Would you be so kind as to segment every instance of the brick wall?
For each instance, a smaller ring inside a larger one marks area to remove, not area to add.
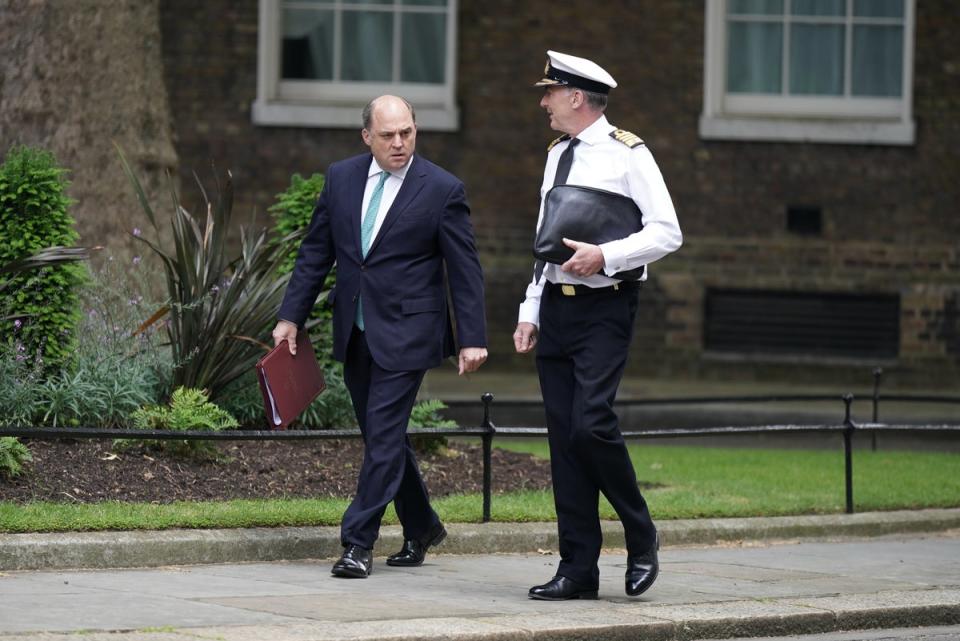
[[[547,48],[594,57],[619,81],[607,113],[611,121],[644,137],[656,157],[670,189],[688,242],[679,252],[652,267],[637,325],[630,372],[654,375],[828,377],[861,379],[869,363],[815,363],[712,360],[701,352],[704,287],[779,288],[809,291],[899,291],[903,305],[901,357],[896,364],[904,382],[960,383],[957,319],[960,268],[955,248],[960,244],[960,153],[960,50],[956,38],[960,17],[949,0],[924,0],[918,4],[914,98],[918,142],[908,147],[703,141],[697,134],[703,83],[703,4],[686,0],[614,1],[596,4],[460,0],[457,97],[463,126],[455,133],[420,132],[417,151],[461,176],[466,183],[487,281],[492,367],[514,364],[510,335],[532,260],[530,253],[546,143],[553,138],[531,83],[539,77]],[[358,131],[253,126],[249,113],[256,89],[257,0],[161,0],[165,68],[184,180],[195,170],[207,176],[210,159],[235,173],[238,212],[265,211],[293,173],[322,172],[330,162],[363,150]],[[799,238],[786,230],[786,208],[792,205],[817,206],[822,210],[823,232],[819,238]]]

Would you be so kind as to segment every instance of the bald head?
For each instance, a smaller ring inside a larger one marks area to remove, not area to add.
[[[372,100],[365,106],[362,112],[362,116],[363,128],[369,130],[376,110],[382,109],[405,109],[409,114],[411,120],[415,123],[415,112],[413,107],[408,101],[401,97],[390,95],[383,95]]]

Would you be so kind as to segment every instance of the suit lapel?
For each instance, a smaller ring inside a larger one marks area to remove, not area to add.
[[[376,249],[381,240],[403,212],[414,200],[425,184],[426,172],[422,169],[423,165],[415,155],[395,199],[387,213],[381,226],[369,250],[368,255]],[[359,226],[357,226],[357,234],[359,239]]]
[[[366,186],[367,176],[372,156],[368,154],[364,156],[357,162],[350,175],[347,191],[347,209],[351,217],[351,229],[353,233],[355,248],[358,256],[362,257],[361,238],[360,230],[363,215],[362,208],[363,198]]]

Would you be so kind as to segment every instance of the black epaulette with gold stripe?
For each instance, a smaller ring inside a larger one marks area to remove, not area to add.
[[[562,142],[571,138],[568,134],[564,134],[557,138],[548,144],[547,150],[548,152],[555,146],[561,142]]]
[[[632,149],[643,144],[643,140],[638,136],[628,131],[621,129],[616,129],[610,132],[610,137],[624,144]]]

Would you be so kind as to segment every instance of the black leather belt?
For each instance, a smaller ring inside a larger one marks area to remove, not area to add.
[[[548,281],[545,286],[558,294],[566,296],[585,296],[608,293],[628,291],[639,289],[642,285],[642,281],[623,281],[609,286],[601,287],[592,287],[582,284],[561,284],[553,283]]]

